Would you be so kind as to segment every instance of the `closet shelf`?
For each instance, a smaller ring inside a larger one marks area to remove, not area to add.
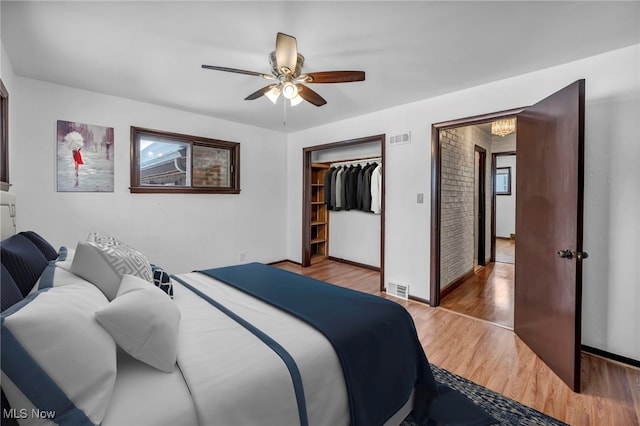
[[[312,164],[311,169],[311,177],[309,185],[310,204],[309,208],[310,216],[310,234],[311,239],[310,244],[310,256],[314,263],[328,257],[329,226],[329,218],[327,206],[325,203],[325,187],[324,185],[326,173],[329,169],[329,165],[323,164]]]

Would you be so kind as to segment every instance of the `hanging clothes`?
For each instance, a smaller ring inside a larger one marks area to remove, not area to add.
[[[380,164],[372,171],[371,180],[371,211],[375,214],[380,214],[382,205],[382,164]]]
[[[339,170],[338,168],[334,168],[331,175],[331,191],[330,198],[331,206],[332,210],[336,210],[336,188],[337,174]]]
[[[356,209],[357,203],[357,179],[358,173],[361,168],[359,164],[356,166],[351,165],[347,170],[345,180],[345,210]]]
[[[333,166],[326,171],[324,178],[324,202],[329,210],[332,210],[333,208],[331,201],[332,176],[333,172],[335,169]]]
[[[363,201],[364,181],[364,177],[366,166],[360,168],[358,172],[356,186],[356,209],[363,210]]]
[[[346,210],[358,210],[370,213],[381,214],[381,208],[382,164],[377,162],[367,162],[363,167],[364,160],[335,164],[327,170],[324,180],[324,202],[329,210],[335,211]]]
[[[337,172],[335,185],[336,193],[335,210],[342,210],[344,203],[344,183],[343,181],[345,169],[342,167],[340,167]]]
[[[378,165],[376,162],[369,164],[365,167],[365,171],[363,175],[363,183],[362,206],[362,210],[367,212],[371,212],[371,205],[372,201],[371,192],[371,178],[373,171]]]

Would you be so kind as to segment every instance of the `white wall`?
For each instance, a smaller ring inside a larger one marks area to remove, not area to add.
[[[172,272],[186,272],[196,269],[239,263],[239,252],[246,252],[246,261],[278,261],[286,258],[287,226],[284,210],[286,203],[285,157],[286,135],[279,133],[143,103],[24,78],[16,76],[10,97],[14,131],[10,142],[11,160],[11,180],[18,198],[18,231],[33,229],[55,245],[66,245],[72,248],[92,230],[110,234],[140,250],[153,262]],[[130,184],[130,125],[227,140],[241,143],[241,193],[237,195],[213,194],[131,194],[128,189]],[[56,123],[58,119],[114,127],[115,189],[113,193],[77,193],[56,191]]]
[[[640,284],[640,231],[637,219],[640,215],[640,154],[638,142],[640,138],[640,44],[586,59],[426,100],[291,134],[288,141],[288,219],[290,224],[288,257],[300,261],[301,160],[301,148],[306,146],[382,133],[393,134],[410,131],[413,143],[387,147],[385,169],[386,189],[385,280],[411,284],[411,295],[429,299],[429,279],[430,205],[416,203],[416,193],[425,193],[425,199],[429,200],[430,176],[430,126],[434,123],[530,105],[581,78],[586,78],[586,112],[585,137],[586,153],[584,245],[590,256],[584,263],[583,296],[583,344],[640,360]]]
[[[496,237],[510,238],[510,234],[515,233],[515,217],[516,213],[515,209],[516,197],[516,155],[496,156],[496,167],[511,167],[511,195],[496,195]]]

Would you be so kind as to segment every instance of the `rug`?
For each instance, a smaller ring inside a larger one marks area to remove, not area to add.
[[[464,378],[432,364],[433,373],[437,382],[463,395],[485,413],[497,421],[490,424],[501,425],[517,425],[528,426],[532,425],[547,426],[566,426],[566,424],[556,419],[495,392]],[[400,426],[417,426],[410,415],[403,422]],[[466,424],[474,425],[479,423],[473,421],[463,422],[456,423],[460,425]],[[440,424],[436,422],[432,424]]]

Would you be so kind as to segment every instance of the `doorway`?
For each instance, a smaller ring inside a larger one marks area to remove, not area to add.
[[[516,150],[492,153],[492,179],[495,183],[493,193],[491,216],[491,262],[515,264],[515,241],[516,235],[515,231],[516,181],[517,176],[516,157]]]
[[[514,265],[496,265],[496,215],[495,210],[496,204],[495,185],[497,152],[515,152],[515,132],[505,137],[492,135],[491,122],[512,117],[522,109],[518,109],[432,125],[432,225],[432,264],[440,266],[431,270],[431,306],[439,306],[446,297],[446,308],[493,322],[508,328],[513,328]],[[461,204],[460,212],[452,211],[447,204],[452,199]],[[466,167],[460,157],[469,156],[464,152],[472,152],[471,165]],[[464,186],[473,186],[472,199],[464,195]],[[471,220],[465,217],[469,208],[473,212]],[[453,164],[457,177],[447,170]],[[471,175],[466,177],[464,171],[471,166]],[[487,155],[491,155],[491,165],[487,164]],[[451,257],[456,257],[457,264],[452,264]],[[467,224],[468,219],[472,221],[472,225]]]
[[[517,184],[516,217],[517,258],[518,266],[515,275],[517,286],[514,291],[514,332],[569,386],[578,393],[580,388],[581,307],[582,299],[582,261],[588,257],[583,247],[585,82],[582,78],[526,108],[432,125],[432,182],[431,283],[430,290],[432,307],[440,305],[441,289],[441,237],[445,235],[442,220],[441,171],[444,163],[441,136],[442,131],[459,125],[484,123],[508,116],[516,116],[518,121],[518,145],[517,166],[521,177]]]

